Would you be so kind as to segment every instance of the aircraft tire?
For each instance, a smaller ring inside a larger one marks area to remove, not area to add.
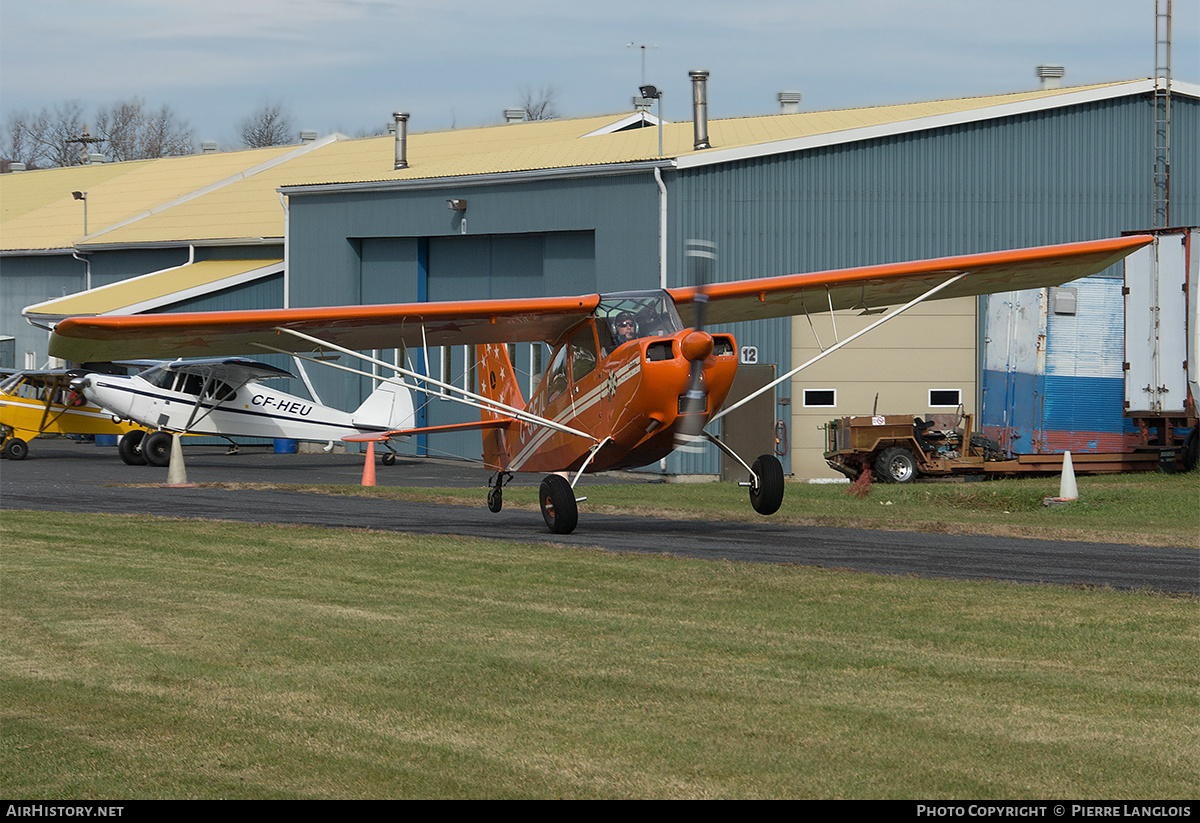
[[[134,430],[127,433],[121,437],[118,443],[118,453],[125,464],[136,466],[146,464],[146,459],[141,450],[141,445],[146,433],[140,430]]]
[[[750,500],[755,511],[762,515],[770,515],[778,511],[782,503],[785,485],[784,474],[781,462],[773,455],[762,455],[751,465],[759,484],[750,486]]]
[[[23,439],[16,437],[10,437],[3,442],[2,453],[3,457],[10,460],[22,460],[26,458],[28,454],[28,445]]]
[[[908,449],[898,446],[894,446],[884,450],[877,458],[874,465],[875,470],[874,476],[886,482],[900,484],[910,482],[916,478],[918,471],[918,466],[916,458]]]
[[[577,526],[578,511],[573,489],[567,480],[557,475],[548,475],[540,485],[539,499],[544,520],[552,533],[559,534],[571,534]]]
[[[387,466],[393,466],[396,461],[396,454],[389,452],[382,455],[381,460],[382,465]]]
[[[498,487],[494,487],[488,491],[487,501],[488,509],[493,513],[498,513],[502,510],[503,504],[503,496],[502,489]]]
[[[172,434],[164,431],[157,431],[147,435],[142,442],[141,452],[147,464],[156,467],[169,467],[172,444]]]

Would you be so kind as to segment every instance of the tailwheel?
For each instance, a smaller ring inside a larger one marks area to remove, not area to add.
[[[502,510],[503,504],[503,486],[512,479],[513,475],[509,472],[498,472],[493,478],[489,480],[489,489],[487,499],[487,504],[490,511],[494,513],[498,513]]]
[[[140,430],[134,430],[128,432],[121,437],[118,444],[118,451],[121,458],[126,465],[146,465],[146,459],[140,447],[147,432]]]
[[[578,512],[574,491],[568,481],[557,475],[548,475],[540,485],[539,499],[544,520],[552,533],[559,534],[568,534],[574,531],[577,524]]]
[[[147,435],[142,441],[141,451],[146,463],[155,467],[169,467],[172,444],[172,433],[164,431],[156,431]]]
[[[9,437],[4,441],[3,446],[0,452],[4,458],[12,460],[22,460],[26,458],[28,454],[28,446],[25,440],[18,437]]]
[[[756,459],[752,466],[753,475],[758,479],[756,483],[752,477],[749,494],[752,505],[755,511],[763,515],[771,515],[779,509],[782,503],[784,492],[784,474],[781,462],[774,455],[763,455]]]

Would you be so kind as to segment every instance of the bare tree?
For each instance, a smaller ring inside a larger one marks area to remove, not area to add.
[[[195,151],[191,132],[166,105],[154,113],[145,112],[143,100],[134,98],[98,110],[95,120],[96,130],[91,133],[85,123],[83,105],[77,101],[71,101],[37,113],[19,112],[10,116],[7,122],[8,139],[3,151],[10,160],[23,163],[31,169],[85,164],[89,151],[96,151],[111,160],[118,161],[191,154]]]
[[[544,86],[535,93],[530,87],[522,87],[521,92],[522,97],[521,105],[524,110],[526,121],[532,121],[556,119],[559,115],[555,105],[555,98],[557,94],[557,90],[551,86]]]
[[[244,145],[248,148],[256,148],[289,144],[295,141],[292,136],[294,130],[290,116],[279,102],[265,105],[256,113],[242,122],[240,132]]]
[[[193,134],[184,122],[179,121],[169,106],[164,104],[158,111],[150,112],[145,109],[144,101],[135,97],[128,101],[120,101],[109,108],[99,110],[96,121],[96,136],[102,138],[101,150],[110,160],[118,161],[188,155],[195,152]]]

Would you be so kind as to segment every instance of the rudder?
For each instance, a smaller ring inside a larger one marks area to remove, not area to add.
[[[479,393],[486,398],[516,409],[525,409],[525,402],[517,382],[516,375],[505,344],[492,343],[476,346],[479,380]],[[483,460],[488,467],[497,470],[507,470],[510,457],[507,446],[508,428],[496,428],[483,430]],[[510,416],[506,412],[483,409],[481,413],[481,420],[486,421]]]

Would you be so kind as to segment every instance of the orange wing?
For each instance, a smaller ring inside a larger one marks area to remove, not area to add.
[[[600,295],[568,297],[222,312],[83,317],[70,318],[59,323],[50,341],[50,355],[78,362],[154,357],[185,357],[261,353],[265,347],[303,353],[320,348],[280,330],[292,329],[353,350],[511,342],[554,340],[595,311]],[[1057,285],[1101,271],[1153,240],[1146,235],[733,282],[709,285],[706,323],[721,323],[817,313],[837,309],[871,309],[904,303],[954,274],[966,272],[967,277],[937,295],[939,299]],[[694,324],[696,288],[670,289],[686,324]]]
[[[600,295],[579,297],[521,299],[243,311],[181,313],[67,318],[58,324],[49,344],[52,355],[68,360],[82,362],[151,357],[178,357],[262,353],[265,346],[293,352],[313,352],[319,347],[291,335],[280,333],[279,328],[292,329],[353,350],[411,347],[554,340],[594,312]]]
[[[869,310],[906,303],[955,274],[968,273],[964,279],[939,293],[937,299],[1003,292],[1061,284],[1102,271],[1153,240],[1149,236],[1139,235],[1111,239],[1022,249],[715,284],[706,288],[709,300],[704,317],[706,323],[722,323],[827,312],[832,308]],[[694,324],[696,289],[692,288],[669,289],[686,324]]]

